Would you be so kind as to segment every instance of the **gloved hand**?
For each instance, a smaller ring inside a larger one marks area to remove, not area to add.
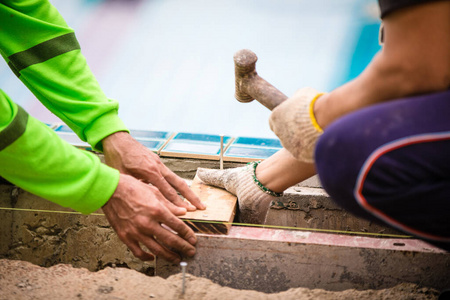
[[[240,222],[244,223],[259,224],[264,224],[271,203],[276,197],[281,195],[268,190],[269,191],[264,191],[264,187],[260,187],[254,176],[257,163],[255,162],[244,167],[221,170],[217,169],[210,169],[198,168],[197,174],[200,179],[207,184],[223,188],[238,197],[239,210],[240,214]]]
[[[314,163],[314,152],[316,141],[322,133],[322,130],[316,121],[313,110],[315,101],[323,94],[311,88],[302,88],[296,92],[293,96],[276,107],[272,112],[269,120],[270,128],[279,138],[284,148],[288,150],[297,160],[309,163]]]

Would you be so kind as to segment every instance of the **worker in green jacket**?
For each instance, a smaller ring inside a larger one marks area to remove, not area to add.
[[[69,27],[56,9],[46,0],[0,0],[0,52],[14,73],[43,104],[69,126],[83,141],[87,141],[95,150],[103,152],[107,165],[101,163],[98,157],[92,153],[77,149],[59,138],[53,130],[28,114],[0,89],[0,176],[27,191],[63,206],[88,214],[102,208],[108,220],[120,238],[137,257],[143,260],[153,260],[153,254],[178,263],[180,255],[194,256],[196,239],[194,232],[175,216],[184,214],[187,210],[204,209],[204,206],[183,180],[161,163],[158,156],[130,137],[128,130],[118,116],[118,102],[106,97],[89,68],[82,54],[73,30]],[[161,227],[162,222],[178,234]],[[178,196],[177,191],[190,202],[185,202]],[[151,252],[144,251],[139,244],[145,245]]]

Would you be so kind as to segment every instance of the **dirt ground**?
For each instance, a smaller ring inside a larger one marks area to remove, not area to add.
[[[185,295],[181,295],[182,283],[182,275],[178,274],[165,279],[158,277],[150,277],[130,269],[120,268],[109,268],[96,272],[91,272],[86,269],[74,268],[70,265],[62,264],[48,268],[44,268],[27,262],[1,259],[0,264],[0,300],[33,299],[74,299],[78,300],[85,299],[113,300],[128,299],[206,299],[210,300],[219,299],[281,299],[285,300],[294,299],[298,300],[307,299],[391,299],[399,300],[405,299],[437,299],[439,294],[435,289],[421,288],[412,284],[402,284],[389,289],[360,291],[354,290],[349,290],[334,292],[317,289],[297,288],[274,294],[267,294],[259,292],[246,290],[238,290],[217,285],[207,279],[196,277],[188,274],[186,278]]]

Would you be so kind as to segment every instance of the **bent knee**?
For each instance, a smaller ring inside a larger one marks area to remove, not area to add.
[[[387,53],[383,53],[376,58],[374,66],[374,70],[377,74],[379,78],[392,82],[397,88],[397,98],[429,93],[444,91],[450,88],[450,58],[441,60],[434,58],[411,58],[411,56],[400,57]]]
[[[439,64],[435,63],[433,64],[425,62],[417,63],[402,69],[403,87],[405,96],[436,92],[445,91],[450,87],[450,62],[446,64]]]
[[[359,215],[364,214],[356,202],[353,193],[355,182],[359,172],[361,164],[364,162],[364,158],[360,156],[358,143],[353,136],[347,127],[352,125],[347,122],[340,124],[333,123],[323,134],[319,139],[316,145],[315,152],[316,169],[322,185],[326,191],[336,203],[348,210]]]

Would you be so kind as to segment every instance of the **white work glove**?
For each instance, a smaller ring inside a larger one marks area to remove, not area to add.
[[[313,110],[314,103],[322,94],[312,88],[302,88],[296,92],[293,96],[276,107],[272,112],[269,120],[270,128],[279,138],[284,148],[288,150],[294,157],[300,161],[310,163],[314,163],[314,151],[316,142],[322,133],[322,130],[316,121]]]
[[[265,188],[258,185],[254,178],[255,170],[255,162],[244,167],[235,168],[222,170],[198,168],[197,174],[200,179],[207,184],[223,188],[238,197],[240,222],[244,223],[259,224],[264,224],[266,219],[267,213],[273,200],[278,198],[274,195],[281,196],[277,194],[271,195],[272,191],[264,191]]]

